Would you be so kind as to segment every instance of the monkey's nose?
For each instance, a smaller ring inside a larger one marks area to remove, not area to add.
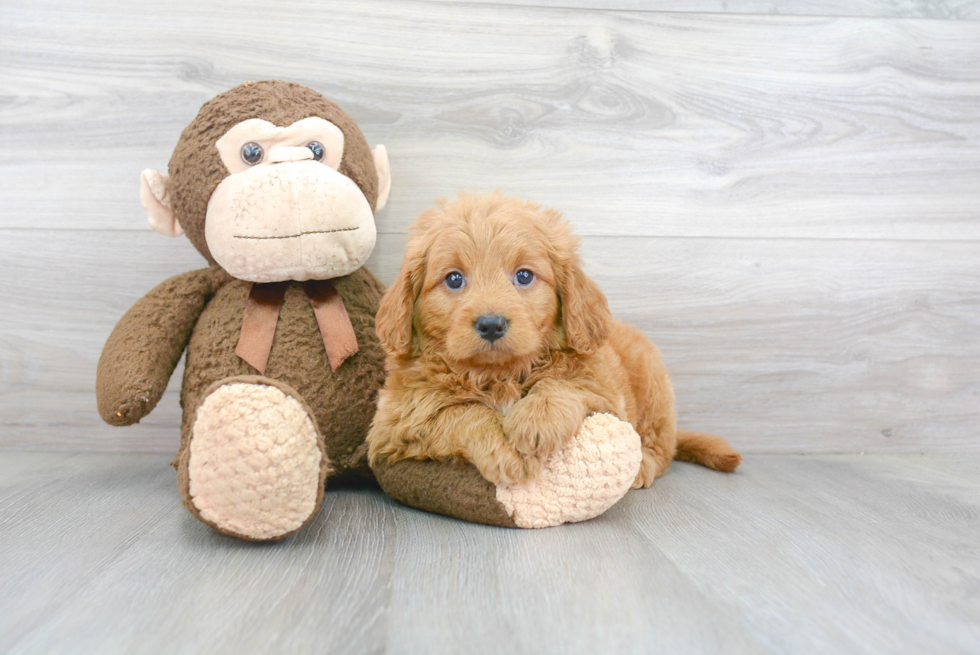
[[[271,163],[277,163],[306,160],[314,158],[312,150],[306,147],[297,147],[280,146],[270,149],[267,160]]]
[[[488,314],[479,317],[474,324],[476,330],[484,340],[492,343],[504,336],[508,328],[509,324],[508,320],[503,316],[495,314]]]

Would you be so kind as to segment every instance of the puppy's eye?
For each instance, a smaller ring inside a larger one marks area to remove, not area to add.
[[[448,288],[455,290],[462,288],[465,283],[465,279],[461,273],[454,271],[446,275],[445,283]]]
[[[527,269],[520,269],[515,275],[515,283],[520,286],[526,286],[530,284],[534,280],[534,276],[533,272]]]
[[[262,161],[264,152],[262,148],[258,143],[250,142],[242,146],[241,153],[242,160],[250,166],[255,165]]]

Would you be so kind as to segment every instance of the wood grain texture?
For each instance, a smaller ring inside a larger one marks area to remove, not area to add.
[[[609,296],[614,315],[643,329],[661,349],[674,378],[682,425],[718,432],[747,452],[977,452],[980,385],[980,263],[974,243],[589,237],[583,245],[587,268]],[[140,425],[121,429],[103,425],[95,410],[94,376],[101,347],[118,318],[144,293],[169,276],[201,266],[203,260],[184,239],[167,239],[152,232],[50,231],[44,256],[31,251],[35,231],[0,230],[0,277],[12,282],[0,303],[1,315],[17,319],[0,323],[0,341],[6,373],[0,381],[0,445],[176,451],[179,428],[179,370],[156,411]],[[404,247],[403,236],[383,234],[368,266],[387,284],[394,280]],[[74,256],[69,276],[60,266]]]
[[[138,220],[137,175],[144,167],[164,168],[178,135],[204,101],[243,80],[284,77],[312,86],[338,101],[360,121],[371,143],[385,143],[391,155],[394,185],[385,231],[400,232],[432,199],[464,189],[501,189],[564,209],[585,234],[834,238],[979,239],[977,189],[980,184],[980,23],[969,21],[875,20],[721,14],[672,14],[376,1],[335,4],[317,11],[295,0],[268,5],[252,1],[125,3],[114,0],[71,5],[58,0],[5,2],[5,37],[0,47],[0,79],[10,98],[0,110],[0,195],[6,227],[130,229]]]
[[[100,348],[115,322],[136,299],[168,276],[202,265],[185,240],[170,241],[148,232],[138,200],[138,174],[144,167],[164,168],[180,131],[209,97],[247,79],[287,78],[312,86],[349,108],[372,143],[385,143],[391,155],[395,186],[388,208],[378,215],[379,247],[368,266],[389,283],[398,267],[407,224],[438,196],[497,188],[561,209],[585,237],[584,250],[617,315],[639,326],[660,346],[674,376],[682,424],[723,434],[746,452],[979,452],[980,378],[980,29],[976,3],[881,0],[770,3],[699,0],[683,9],[660,0],[641,8],[630,0],[591,0],[455,3],[402,0],[317,5],[289,0],[271,6],[251,0],[194,2],[10,0],[1,4],[0,107],[0,275],[9,284],[0,298],[0,448],[104,449],[174,452],[178,440],[177,373],[158,409],[140,425],[120,431],[101,424],[94,409],[93,379]]]
[[[976,528],[980,498],[976,479],[950,481],[933,458],[931,475],[909,474],[923,458],[854,457],[830,458],[806,457],[792,458],[757,457],[744,472],[753,482],[717,475],[706,485],[694,475],[678,475],[654,507],[637,496],[628,495],[618,507],[700,588],[744,619],[740,624],[751,633],[764,633],[771,652],[973,653],[980,642],[980,600],[968,590],[980,581],[980,559],[971,536]],[[921,606],[915,599],[930,595],[938,583],[949,592]],[[969,458],[976,471],[976,458]]]
[[[81,456],[57,463],[13,485],[5,482],[0,517],[0,606],[0,649],[7,653],[71,652],[142,653],[186,652],[191,644],[196,652],[309,652],[352,653],[380,652],[393,540],[393,510],[378,492],[330,494],[325,500],[317,525],[304,532],[302,539],[275,545],[249,544],[224,537],[192,519],[180,505],[168,458],[158,456],[112,455],[101,458]],[[19,455],[21,460],[33,463],[32,456]]]
[[[791,16],[909,18],[943,20],[980,20],[980,3],[975,0],[946,0],[942,1],[922,0],[492,0],[492,4],[560,8],[699,13],[744,14],[757,14]],[[489,0],[431,0],[455,4],[471,1],[486,4]]]
[[[973,591],[980,582],[976,544],[980,538],[980,459],[976,456],[755,456],[733,476],[679,463],[650,490],[633,492],[605,515],[590,522],[539,531],[519,531],[468,524],[403,508],[373,489],[329,490],[320,514],[310,526],[284,542],[262,545],[241,542],[212,532],[180,507],[168,458],[161,455],[9,453],[0,467],[21,473],[0,477],[0,648],[3,652],[220,653],[661,653],[970,654],[980,642],[980,601]]]

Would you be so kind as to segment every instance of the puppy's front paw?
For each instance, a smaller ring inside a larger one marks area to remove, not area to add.
[[[496,485],[505,485],[522,484],[534,480],[538,475],[541,469],[541,461],[535,457],[527,457],[506,445],[502,446],[491,451],[482,453],[471,453],[469,458],[484,478]]]
[[[544,459],[564,447],[579,428],[586,415],[586,410],[579,402],[557,395],[539,395],[531,394],[516,403],[503,419],[504,434],[517,451],[528,456],[535,456]]]

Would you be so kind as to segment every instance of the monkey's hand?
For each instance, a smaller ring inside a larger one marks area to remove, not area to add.
[[[219,269],[210,268],[189,272],[166,280],[140,299],[120,320],[107,340],[98,365],[96,387],[98,408],[101,416],[108,424],[120,426],[136,423],[156,407],[189,340],[193,327],[204,308],[217,289],[231,277]]]

